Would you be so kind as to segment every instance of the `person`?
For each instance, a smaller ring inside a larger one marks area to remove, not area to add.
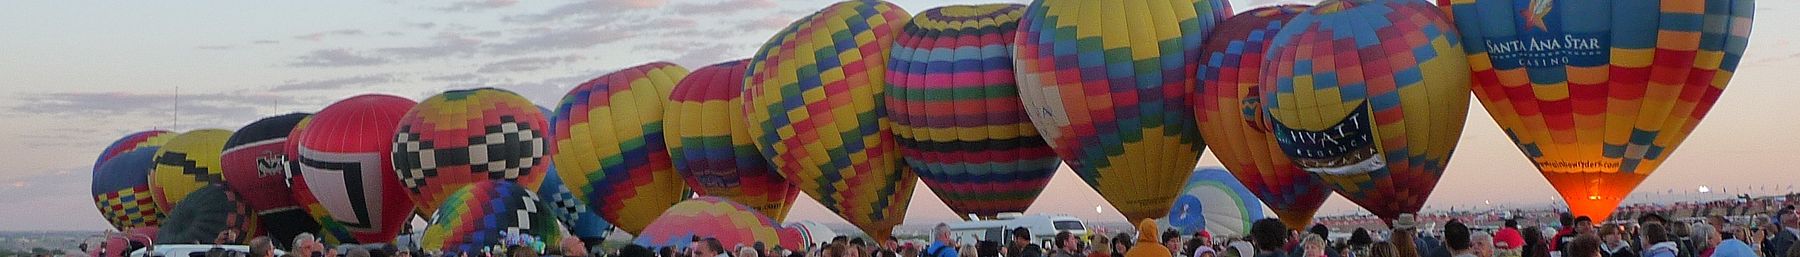
[[[1349,246],[1349,253],[1347,257],[1368,257],[1369,255],[1370,248],[1374,242],[1373,237],[1367,229],[1359,227],[1354,229],[1347,242]]]
[[[1002,248],[998,241],[990,241],[985,240],[976,242],[976,253],[977,257],[1001,257]]]
[[[1083,256],[1079,252],[1078,243],[1080,240],[1074,237],[1073,233],[1066,231],[1059,231],[1054,238],[1054,243],[1056,247],[1051,253],[1050,257],[1079,257]]]
[[[1563,212],[1564,213],[1559,213],[1558,222],[1559,227],[1551,238],[1551,240],[1547,245],[1550,252],[1560,252],[1563,250],[1567,243],[1573,240],[1575,218],[1571,213]]]
[[[1090,251],[1086,257],[1111,257],[1113,251],[1111,246],[1114,245],[1110,238],[1103,234],[1095,234],[1092,238],[1092,242]]]
[[[273,249],[274,249],[271,239],[265,236],[259,236],[252,239],[248,242],[249,250],[248,256],[255,257],[274,257]]]
[[[312,257],[316,255],[320,255],[320,251],[323,246],[317,240],[313,234],[303,232],[295,236],[288,252],[293,256],[306,257]]]
[[[1543,237],[1543,230],[1536,226],[1528,227],[1521,231],[1523,242],[1521,253],[1521,257],[1549,257],[1548,245],[1543,241],[1547,241]]]
[[[1011,245],[1007,246],[1006,257],[1043,257],[1042,249],[1040,245],[1032,244],[1031,233],[1026,227],[1018,227],[1011,230],[1012,240]]]
[[[1468,227],[1456,219],[1452,219],[1444,225],[1443,237],[1444,245],[1448,248],[1448,253],[1456,257],[1473,257],[1478,256],[1473,253],[1470,231]]]
[[[1182,251],[1186,256],[1195,257],[1201,257],[1201,252],[1203,249],[1210,253],[1212,249],[1211,244],[1211,238],[1210,234],[1203,230],[1196,233],[1185,243]]]
[[[619,249],[617,257],[650,257],[657,256],[655,252],[653,252],[648,248],[644,246],[632,244],[629,244]],[[663,247],[662,249],[668,252],[672,253],[669,247]]]
[[[584,257],[589,255],[584,243],[577,237],[564,237],[559,244],[560,247],[564,256],[579,257]]]
[[[1600,230],[1599,234],[1602,241],[1601,254],[1604,257],[1638,257],[1637,253],[1631,248],[1629,243],[1625,240],[1623,228],[1616,226],[1609,226],[1604,229]]]
[[[1271,218],[1266,218],[1253,223],[1250,232],[1253,240],[1252,244],[1256,251],[1254,257],[1286,257],[1286,255],[1281,249],[1286,243],[1288,230],[1279,220]]]
[[[1470,239],[1471,245],[1471,249],[1474,255],[1480,257],[1496,257],[1496,251],[1493,236],[1485,232],[1479,232],[1473,232]]]
[[[323,256],[330,257],[337,257],[342,255],[339,255],[340,249],[347,245],[340,245],[336,247],[324,247]],[[321,242],[320,246],[323,247],[323,245]]]
[[[1397,257],[1396,247],[1393,243],[1384,241],[1371,244],[1369,251],[1370,257]]]
[[[1179,251],[1186,249],[1182,244],[1182,239],[1179,231],[1172,229],[1167,229],[1161,235],[1161,242],[1164,247],[1170,250],[1170,255],[1179,257],[1185,255],[1185,253]]]
[[[1732,223],[1722,215],[1713,214],[1707,217],[1707,224],[1711,226],[1721,234],[1721,240],[1726,239],[1735,238],[1734,230],[1730,229]]]
[[[1516,251],[1524,246],[1524,239],[1518,228],[1518,223],[1517,219],[1507,219],[1503,222],[1503,226],[1496,231],[1494,235],[1495,243],[1496,248],[1504,250],[1511,250]]]
[[[1715,234],[1714,238],[1710,245],[1714,246],[1709,257],[1758,257],[1756,250],[1749,244],[1742,240],[1737,238],[1726,238],[1719,234]]]
[[[1124,233],[1119,233],[1112,238],[1112,257],[1124,257],[1124,253],[1134,246],[1128,234]]]
[[[1674,257],[1678,255],[1678,245],[1670,236],[1668,230],[1664,228],[1663,223],[1651,223],[1642,225],[1642,241],[1647,245],[1642,253],[1642,257]]]
[[[863,238],[858,237],[849,240],[850,245],[849,249],[857,256],[866,257],[875,257],[870,255],[871,251],[869,246]]]
[[[1158,241],[1158,237],[1156,233],[1158,227],[1153,219],[1143,219],[1137,224],[1138,231],[1137,244],[1123,255],[1127,257],[1172,257],[1173,255],[1170,249],[1166,247]]]
[[[934,240],[925,250],[923,256],[928,257],[960,257],[961,255],[956,248],[958,244],[952,239],[950,229],[946,223],[939,223],[934,228]]]
[[[1323,257],[1327,256],[1325,242],[1323,238],[1315,234],[1308,233],[1303,237],[1301,245],[1302,251],[1300,255],[1295,257]]]
[[[1693,250],[1694,256],[1701,257],[1711,257],[1716,245],[1719,241],[1719,235],[1716,230],[1710,224],[1700,223],[1696,223],[1691,225],[1688,231],[1690,235],[1687,239],[1692,242],[1688,244],[1693,248],[1687,248]]]
[[[1790,207],[1780,212],[1777,216],[1781,227],[1777,230],[1769,232],[1773,234],[1770,240],[1767,240],[1766,246],[1770,247],[1770,252],[1766,253],[1767,256],[1784,256],[1789,255],[1788,249],[1794,246],[1796,241],[1800,241],[1800,215],[1796,215],[1795,211]]]
[[[694,255],[691,257],[718,257],[725,256],[724,251],[725,249],[721,242],[714,238],[705,238],[694,251]]]
[[[1600,240],[1597,236],[1590,234],[1583,234],[1578,231],[1576,234],[1577,236],[1568,243],[1563,255],[1565,257],[1601,257],[1600,248]]]
[[[737,251],[737,257],[763,257],[754,247],[748,246],[742,246]]]
[[[1322,224],[1315,224],[1309,228],[1308,232],[1313,235],[1316,235],[1323,239],[1330,239],[1330,228]],[[1329,257],[1342,257],[1338,252],[1334,251],[1326,251],[1325,254]]]

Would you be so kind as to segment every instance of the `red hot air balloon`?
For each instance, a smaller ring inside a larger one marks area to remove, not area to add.
[[[394,238],[414,212],[414,204],[393,169],[389,152],[394,133],[403,115],[416,104],[408,99],[386,95],[361,95],[339,101],[326,107],[313,116],[298,139],[298,172],[304,176],[307,188],[335,221],[341,223],[358,242],[389,242]]]
[[[221,157],[221,166],[227,189],[242,197],[243,204],[255,212],[262,228],[280,241],[290,241],[297,233],[317,231],[319,225],[292,199],[292,192],[287,183],[287,163],[291,158],[285,150],[289,136],[297,124],[311,114],[294,113],[261,119],[244,126],[232,134],[225,144]]]

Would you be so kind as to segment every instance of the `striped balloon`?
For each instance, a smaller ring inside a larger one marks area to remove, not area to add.
[[[923,182],[956,213],[991,217],[1003,212],[1024,212],[1042,191],[1060,164],[1054,152],[1032,126],[1020,100],[1012,69],[1011,47],[1024,6],[1015,4],[991,4],[978,6],[956,5],[926,10],[907,23],[894,46],[888,68],[886,101],[895,136],[907,165],[914,168]]]
[[[493,88],[448,91],[431,97],[416,105],[402,117],[391,148],[394,169],[421,213],[434,213],[443,199],[453,192],[470,183],[487,180],[504,180],[516,182],[530,190],[536,190],[542,182],[546,167],[549,144],[545,138],[548,127],[542,112],[528,100],[514,92]]]
[[[94,174],[98,174],[101,168],[107,161],[116,156],[134,150],[144,148],[159,147],[175,137],[179,134],[161,130],[150,130],[130,134],[113,142],[105,149],[102,152],[96,160],[93,167]]]
[[[1469,72],[1455,31],[1437,8],[1427,2],[1412,0],[1328,0],[1292,19],[1272,40],[1261,77],[1263,102],[1278,144],[1297,167],[1314,173],[1337,192],[1385,220],[1419,210],[1442,175],[1462,131],[1468,108]]]
[[[158,150],[153,160],[155,166],[150,174],[149,187],[159,209],[166,214],[171,210],[190,193],[212,184],[223,184],[224,180],[220,166],[223,147],[233,132],[228,130],[216,129],[200,129],[179,134]]]
[[[554,165],[546,165],[546,174],[536,192],[544,203],[550,208],[550,212],[565,226],[570,234],[579,238],[584,242],[591,243],[597,243],[603,241],[606,233],[612,231],[613,227],[609,224],[584,202],[576,197],[574,193],[565,186]],[[554,112],[547,108],[538,105],[539,110],[546,117],[554,117]],[[546,162],[553,163],[554,156],[546,154]],[[545,137],[554,138],[547,129]]]
[[[1196,118],[1201,134],[1214,154],[1231,174],[1280,217],[1289,228],[1304,228],[1311,224],[1314,215],[1331,193],[1318,178],[1295,166],[1281,151],[1263,118],[1259,85],[1263,58],[1274,35],[1287,21],[1312,6],[1302,5],[1280,5],[1254,9],[1234,16],[1220,23],[1203,46],[1204,63],[1197,73],[1199,87],[1196,102]]]
[[[671,63],[657,62],[628,68],[584,82],[567,93],[558,105],[551,126],[554,138],[551,151],[560,176],[566,186],[609,222],[632,234],[637,234],[667,208],[682,200],[686,187],[672,167],[664,141],[663,110],[674,84],[688,74],[687,69]]]
[[[147,146],[115,155],[98,168],[91,183],[91,191],[95,203],[103,217],[116,229],[123,231],[135,227],[158,227],[164,213],[158,209],[156,203],[153,199],[149,184],[149,175],[154,166],[153,158],[160,146]]]
[[[1132,0],[1114,1],[1042,0],[1033,2],[1022,21],[1015,51],[1015,66],[1023,104],[1037,129],[1073,171],[1130,220],[1152,219],[1166,215],[1182,185],[1171,181],[1183,181],[1190,176],[1204,146],[1194,120],[1192,98],[1203,39],[1216,24],[1232,13],[1226,0]]]
[[[509,237],[528,236],[542,243],[551,244],[558,242],[561,232],[554,217],[536,195],[523,186],[507,180],[481,180],[460,187],[445,198],[442,207],[436,210],[431,224],[427,226],[420,242],[423,249],[457,253],[473,253],[485,250],[490,246],[503,245]]]
[[[313,117],[309,115],[294,126],[282,148],[285,154],[287,162],[284,168],[287,182],[290,188],[290,194],[295,204],[301,208],[317,225],[316,231],[312,231],[316,237],[325,243],[332,244],[357,243],[346,225],[331,217],[328,209],[312,194],[312,190],[303,173],[299,171],[300,166],[299,149],[301,138]]]
[[[680,81],[675,87],[665,114],[666,139],[674,166],[682,175],[687,184],[702,195],[721,197],[746,205],[777,221],[783,220],[799,193],[799,189],[779,175],[755,147],[744,120],[740,96],[743,86],[743,75],[749,60],[739,60],[713,65],[699,69]]]
[[[900,162],[883,103],[883,83],[889,51],[909,13],[893,4],[877,0],[853,0],[839,2],[795,22],[775,35],[758,50],[748,67],[742,96],[750,133],[759,149],[788,180],[826,207],[873,236],[883,238],[903,220],[916,180],[915,175]]]
[[[666,247],[684,247],[694,236],[717,239],[723,245],[749,245],[761,243],[786,249],[803,249],[808,246],[799,229],[781,226],[781,223],[762,215],[748,207],[723,198],[713,197],[700,197],[684,201],[671,208],[660,217],[641,235],[632,239],[632,244],[653,248]]]
[[[1729,82],[1746,49],[1755,7],[1755,0],[1576,1],[1520,0],[1440,0],[1440,5],[1450,6],[1462,35],[1474,73],[1475,93],[1499,126],[1561,194],[1573,214],[1604,219],[1645,179],[1659,167],[1708,113]]]

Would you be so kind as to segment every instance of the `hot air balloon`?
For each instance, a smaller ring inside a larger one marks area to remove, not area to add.
[[[153,199],[149,184],[149,175],[154,165],[153,158],[159,146],[148,146],[116,154],[99,167],[93,178],[91,189],[95,203],[102,214],[114,228],[122,231],[134,227],[157,226],[162,215]]]
[[[1500,127],[1560,193],[1573,214],[1604,220],[1627,195],[1662,164],[1707,114],[1732,77],[1747,46],[1755,8],[1755,0],[1655,1],[1439,0],[1454,14],[1472,66],[1475,94]]]
[[[1167,213],[1181,185],[1169,181],[1180,181],[1190,175],[1204,147],[1194,121],[1192,100],[1202,41],[1212,27],[1232,13],[1227,1],[1203,0],[1144,0],[1110,1],[1048,0],[1033,2],[1022,19],[1014,53],[1014,63],[1023,105],[1039,132],[1071,169],[1130,220],[1154,219]]]
[[[332,219],[349,231],[357,242],[391,242],[414,212],[414,205],[393,168],[389,152],[396,129],[403,115],[415,105],[413,101],[395,96],[370,94],[351,97],[329,105],[310,118],[304,130],[289,140],[298,140],[298,173],[304,177],[305,188],[329,214]]]
[[[1401,0],[1329,0],[1293,18],[1271,41],[1263,69],[1261,93],[1271,128],[1281,149],[1295,165],[1317,175],[1332,189],[1386,221],[1420,209],[1443,173],[1459,137],[1467,114],[1469,75],[1456,32],[1438,10],[1428,2]]]
[[[109,160],[118,155],[135,150],[144,148],[159,147],[175,137],[178,133],[172,133],[168,131],[158,130],[151,130],[147,131],[136,132],[128,135],[115,141],[108,146],[95,161],[93,173],[96,174],[100,173],[100,168]]]
[[[667,62],[656,62],[628,68],[584,82],[567,93],[557,107],[551,133],[554,137],[551,151],[560,176],[566,186],[609,222],[632,234],[638,233],[661,212],[683,199],[686,186],[671,165],[664,140],[663,121],[664,106],[675,84],[689,72],[684,68]]]
[[[654,248],[669,246],[682,247],[689,243],[693,237],[714,238],[720,241],[722,245],[751,245],[755,243],[765,243],[787,249],[803,249],[807,244],[798,229],[782,227],[779,223],[749,207],[723,198],[713,197],[698,197],[677,204],[669,209],[657,219],[639,236],[634,239],[633,244]]]
[[[291,159],[284,148],[295,126],[311,114],[293,113],[258,120],[242,127],[227,140],[221,155],[222,176],[227,182],[226,187],[242,198],[244,204],[254,211],[263,228],[278,242],[292,242],[292,238],[300,233],[317,231],[319,225],[293,199],[291,191],[287,183],[287,162]]]
[[[223,183],[220,165],[220,155],[224,144],[231,135],[232,131],[217,129],[200,129],[180,134],[161,147],[153,158],[155,165],[150,174],[149,186],[159,209],[165,212],[170,210],[190,193],[208,185]]]
[[[1190,176],[1167,217],[1158,220],[1159,225],[1164,225],[1176,230],[1183,234],[1197,233],[1204,230],[1217,235],[1249,235],[1251,223],[1265,218],[1262,202],[1242,183],[1230,172],[1220,167],[1199,167]]]
[[[1020,100],[1012,69],[1011,47],[1024,6],[1015,4],[991,4],[978,6],[956,5],[925,10],[906,24],[895,44],[888,67],[886,105],[903,160],[955,213],[991,217],[1004,212],[1024,212],[1044,189],[1060,163],[1054,152],[1031,124]]]
[[[175,205],[168,214],[165,225],[156,232],[159,244],[213,244],[222,231],[231,231],[238,236],[234,238],[225,238],[227,244],[237,244],[255,236],[256,222],[254,213],[221,184],[205,185],[189,194]]]
[[[748,63],[747,59],[712,65],[699,69],[681,80],[674,88],[665,112],[665,136],[672,162],[689,186],[702,195],[721,197],[749,206],[778,221],[783,220],[800,191],[778,174],[754,146],[744,121],[740,96],[743,86],[743,74]]]
[[[887,238],[892,227],[902,222],[917,180],[912,172],[901,163],[883,104],[884,78],[889,51],[909,13],[893,4],[876,0],[853,0],[839,2],[801,19],[776,34],[756,52],[747,69],[742,96],[750,134],[759,150],[783,176],[824,206],[877,239]]]
[[[485,180],[504,180],[517,182],[530,190],[536,190],[544,175],[549,146],[545,136],[548,127],[544,115],[530,101],[510,91],[491,88],[449,91],[430,97],[412,108],[402,119],[393,139],[391,152],[395,171],[417,205],[419,213],[434,213],[445,196],[470,183]]]
[[[1198,85],[1195,114],[1200,133],[1214,154],[1229,171],[1281,218],[1282,222],[1292,228],[1303,228],[1311,224],[1314,215],[1331,193],[1317,177],[1295,166],[1281,151],[1265,120],[1259,87],[1262,64],[1270,40],[1287,21],[1310,7],[1305,5],[1280,5],[1254,9],[1234,16],[1220,23],[1202,47],[1204,62],[1197,72]]]
[[[465,185],[448,195],[439,209],[435,213],[420,242],[423,249],[462,253],[470,253],[482,251],[488,247],[503,244],[510,237],[526,236],[540,243],[548,242],[552,244],[559,242],[560,232],[555,219],[535,194],[514,182],[506,180],[482,180]]]
[[[574,195],[563,183],[554,165],[545,165],[547,174],[536,191],[537,194],[549,209],[552,214],[568,229],[569,233],[579,238],[585,243],[592,245],[601,243],[613,227],[597,214],[589,206]],[[547,117],[554,117],[553,112],[539,105],[538,110]],[[553,156],[546,155],[546,163],[553,163]],[[544,137],[549,138],[555,137],[547,133]]]
[[[305,231],[312,232],[319,239],[325,243],[329,244],[356,243],[349,230],[344,224],[331,217],[329,211],[313,194],[306,181],[305,175],[299,171],[300,164],[299,151],[300,139],[306,128],[311,123],[312,117],[308,116],[295,125],[283,147],[284,153],[288,156],[286,165],[288,184],[290,188],[290,196],[294,201],[317,226],[316,231]],[[286,246],[291,240],[284,242],[274,242],[279,246]]]

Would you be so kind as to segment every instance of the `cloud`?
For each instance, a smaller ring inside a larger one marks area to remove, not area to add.
[[[431,44],[424,46],[379,48],[374,52],[398,59],[424,59],[455,56],[467,57],[477,52],[484,40],[464,36],[456,33],[443,33],[434,37]]]
[[[440,11],[453,12],[480,11],[502,8],[515,5],[520,2],[517,0],[475,0],[471,1],[464,1],[456,2],[444,7],[434,8]]]
[[[717,2],[703,3],[681,3],[672,5],[671,8],[676,14],[685,15],[714,14],[730,14],[747,10],[765,9],[779,7],[779,4],[772,0],[726,0]]]
[[[521,37],[506,43],[496,44],[486,47],[489,51],[500,54],[513,54],[530,53],[546,51],[586,48],[605,43],[613,42],[632,37],[632,33],[622,30],[593,27],[578,27],[574,28],[554,29],[543,33]]]
[[[751,31],[770,31],[782,29],[788,26],[799,19],[793,16],[782,14],[769,14],[756,19],[737,23],[739,24],[733,27],[740,31],[750,32]]]
[[[229,50],[234,48],[234,46],[228,45],[205,45],[201,46],[194,47],[197,49],[202,50]]]
[[[24,200],[51,197],[71,199],[87,199],[86,205],[91,210],[92,208],[90,186],[92,168],[88,165],[83,165],[79,167],[70,167],[41,170],[28,170],[23,172],[31,175],[6,180],[0,183],[0,204],[12,206]]]
[[[62,92],[21,94],[13,97],[11,105],[2,108],[16,115],[50,117],[64,119],[79,117],[89,120],[111,120],[173,117],[179,100],[179,115],[184,124],[217,124],[241,122],[258,117],[257,109],[274,105],[305,104],[300,98],[289,95],[260,92],[237,92],[185,93],[178,96],[170,90],[140,89],[135,92],[114,91],[104,92]],[[143,91],[153,91],[157,93],[148,93]]]
[[[273,40],[257,40],[252,42],[252,44],[262,45],[273,44],[277,44],[281,41]]]
[[[552,67],[561,64],[579,61],[587,59],[586,57],[578,55],[569,55],[571,56],[551,57],[528,57],[509,59],[484,65],[477,70],[477,72],[484,73],[516,72],[534,71]]]
[[[635,46],[636,50],[659,51],[673,53],[673,58],[665,60],[689,67],[701,67],[730,60],[748,58],[748,55],[740,56],[735,54],[747,54],[754,50],[750,44],[704,43],[686,43],[665,42]]]
[[[330,90],[341,89],[353,86],[360,86],[398,81],[397,75],[389,74],[376,74],[339,78],[301,81],[299,80],[289,80],[281,84],[273,86],[268,91],[273,92],[308,91],[319,90]]]
[[[356,36],[365,34],[365,32],[359,29],[342,29],[340,30],[326,31],[307,34],[294,37],[296,39],[318,42],[329,36]]]
[[[583,0],[558,6],[541,13],[505,17],[502,21],[531,23],[553,21],[569,18],[604,16],[625,12],[657,8],[665,4],[666,0]]]
[[[353,52],[349,49],[337,48],[332,49],[326,49],[316,50],[298,58],[289,64],[290,66],[301,67],[330,67],[363,66],[378,65],[392,62],[392,60],[386,58],[374,56],[369,56]]]

